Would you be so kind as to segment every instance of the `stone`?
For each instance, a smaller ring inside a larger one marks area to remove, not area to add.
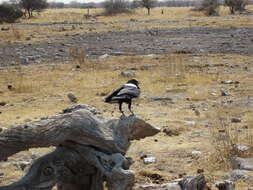
[[[234,123],[240,123],[241,122],[241,118],[237,117],[233,117],[232,119],[231,117],[231,122]]]
[[[231,93],[227,90],[223,89],[221,89],[221,95],[224,96],[229,96],[230,94]]]
[[[196,159],[197,159],[201,156],[199,155],[202,155],[202,152],[197,150],[193,150],[191,153],[192,157]]]
[[[229,180],[224,180],[226,181],[221,181],[215,182],[215,186],[220,190],[235,190],[235,186],[234,182],[233,182]]]
[[[98,57],[101,59],[104,59],[109,57],[109,54],[105,54]]]
[[[143,158],[143,162],[144,164],[148,164],[155,163],[156,162],[156,158],[152,156],[151,157],[147,157]]]
[[[20,59],[20,64],[25,65],[27,65],[29,63],[29,59],[27,58],[24,58]]]
[[[1,28],[2,31],[6,31],[10,30],[10,28],[6,26]]]
[[[235,83],[231,80],[225,80],[220,82],[223,84],[231,84]]]
[[[9,90],[13,90],[15,88],[10,84],[8,84],[7,87]]]
[[[193,126],[197,123],[194,121],[184,121],[185,125],[189,126]]]
[[[76,97],[73,93],[69,93],[67,96],[71,102],[76,103],[77,103],[78,99]]]
[[[251,148],[249,146],[241,144],[236,144],[238,145],[234,145],[234,150],[239,153],[241,153],[249,150]]]
[[[136,71],[132,70],[126,70],[128,71],[123,71],[121,72],[121,76],[126,77],[132,77],[136,76]]]
[[[234,157],[236,158],[232,158],[231,162],[232,166],[233,169],[248,170],[253,171],[253,158],[246,158]]]
[[[226,176],[229,180],[233,181],[242,180],[246,181],[253,182],[253,178],[251,177],[250,176],[250,171],[246,170],[241,170],[237,169],[235,170],[234,170],[229,174]]]
[[[169,136],[179,136],[180,135],[179,131],[174,130],[167,128],[165,128],[165,130],[164,128],[162,132]]]
[[[3,101],[1,103],[0,101],[0,106],[4,106],[8,104],[7,103]]]
[[[31,41],[31,37],[26,37],[25,40],[29,41],[30,39]]]

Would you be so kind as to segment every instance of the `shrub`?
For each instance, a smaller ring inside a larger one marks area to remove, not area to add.
[[[0,6],[0,23],[6,22],[7,23],[12,23],[14,22],[19,18],[23,16],[23,12],[18,8],[14,6],[7,4],[3,4],[1,5]]]
[[[205,12],[204,13],[205,15],[210,16],[215,16],[219,15],[219,9],[220,3],[219,5],[219,0],[203,0],[200,6],[200,7],[194,9],[194,10],[199,11]]]
[[[105,11],[104,14],[107,15],[113,15],[123,13],[129,13],[131,12],[129,8],[127,7],[129,7],[129,3],[127,1],[123,0],[109,0],[104,3],[104,7]]]

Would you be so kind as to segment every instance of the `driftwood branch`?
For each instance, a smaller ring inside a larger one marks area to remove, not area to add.
[[[134,172],[128,169],[133,160],[124,156],[130,144],[130,140],[138,139],[154,135],[160,131],[143,120],[134,116],[124,117],[117,119],[108,119],[98,116],[95,108],[85,105],[79,105],[66,109],[61,114],[36,122],[32,122],[9,129],[2,130],[0,133],[0,160],[4,160],[16,153],[30,148],[56,146],[55,151],[44,156],[35,161],[30,168],[25,176],[17,182],[5,187],[0,187],[0,190],[15,190],[50,189],[57,184],[59,190],[77,190],[81,189],[92,190],[103,190],[103,183],[105,180],[109,190],[131,190],[134,182]]]

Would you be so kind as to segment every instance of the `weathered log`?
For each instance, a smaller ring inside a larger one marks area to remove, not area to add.
[[[41,147],[56,146],[57,148],[52,152],[40,158],[34,162],[24,177],[17,182],[5,187],[0,187],[0,190],[29,190],[42,189],[49,190],[56,184],[59,190],[103,190],[103,182],[106,181],[109,190],[131,190],[134,182],[134,172],[128,169],[133,160],[124,157],[124,156],[130,144],[130,140],[138,139],[153,135],[159,132],[159,129],[155,128],[144,121],[134,116],[124,117],[117,119],[106,119],[100,116],[96,116],[96,109],[85,105],[78,105],[71,108],[65,109],[64,113],[44,119],[40,121],[17,126],[9,129],[5,129],[0,132],[0,160],[3,160],[16,153],[30,148]]]
[[[129,140],[139,139],[147,136],[151,136],[159,132],[159,130],[142,120],[134,116],[124,117],[117,119],[106,119],[91,112],[84,107],[75,106],[80,108],[75,110],[74,108],[72,112],[64,113],[50,117],[40,121],[28,123],[4,130],[0,134],[0,161],[18,152],[32,148],[42,147],[57,146],[67,141],[72,141],[76,143],[88,146],[93,146],[107,153],[120,153],[125,154],[129,146]]]

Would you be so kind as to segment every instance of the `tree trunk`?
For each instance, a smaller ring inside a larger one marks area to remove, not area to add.
[[[150,15],[150,8],[147,8],[148,12],[148,15]]]
[[[4,129],[0,130],[0,160],[3,160],[16,153],[30,148],[56,146],[57,147],[54,151],[40,158],[34,162],[24,177],[17,182],[8,186],[0,187],[0,190],[33,190],[38,189],[49,190],[56,184],[60,190],[79,190],[83,189],[90,190],[103,190],[103,182],[106,181],[109,190],[131,190],[134,183],[134,172],[128,169],[133,160],[124,156],[130,144],[129,140],[138,139],[154,135],[159,132],[159,129],[155,128],[144,121],[134,116],[124,117],[117,119],[106,119],[98,115],[98,111],[93,107],[85,105],[78,105],[66,109],[60,114],[35,122],[20,125],[10,129]]]

